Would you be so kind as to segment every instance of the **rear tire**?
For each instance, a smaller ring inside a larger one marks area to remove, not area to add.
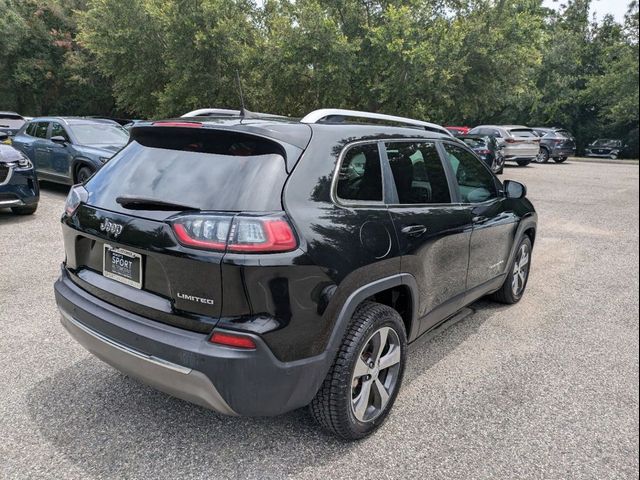
[[[340,348],[324,382],[310,405],[311,414],[320,425],[335,435],[347,440],[355,440],[370,435],[384,423],[392,407],[401,385],[406,359],[407,340],[403,321],[397,311],[385,305],[366,301],[355,312]]]
[[[491,295],[492,299],[498,302],[506,304],[514,304],[520,301],[525,292],[529,277],[531,262],[532,244],[530,238],[525,235],[518,245],[514,259],[509,268],[505,281],[500,290]]]
[[[37,209],[38,205],[39,204],[34,204],[32,205],[13,207],[11,209],[14,214],[21,215],[30,215],[35,213]]]
[[[76,179],[74,183],[83,183],[87,181],[91,176],[94,172],[94,170],[87,166],[81,166],[78,170],[76,175]]]
[[[533,160],[527,159],[529,160],[517,160],[517,164],[521,167],[523,167],[528,166],[531,162]]]
[[[494,159],[492,163],[491,170],[492,170],[494,174],[498,175],[503,173],[504,169],[504,165],[505,161],[504,158],[501,154],[497,153],[494,155]]]

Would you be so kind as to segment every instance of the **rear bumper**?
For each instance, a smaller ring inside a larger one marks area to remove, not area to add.
[[[566,157],[575,156],[576,149],[574,148],[552,148],[554,149],[550,149],[550,156],[553,157]]]
[[[133,314],[96,298],[75,285],[64,269],[54,288],[63,324],[73,338],[94,355],[119,370],[157,389],[174,396],[206,407],[226,415],[269,416],[281,414],[306,405],[311,401],[324,379],[329,367],[326,353],[318,356],[292,362],[279,362],[258,335],[253,337],[258,347],[254,350],[243,350],[211,344],[208,340],[208,335],[184,330]]]

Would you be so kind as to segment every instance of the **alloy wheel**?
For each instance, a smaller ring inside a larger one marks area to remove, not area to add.
[[[524,244],[520,247],[516,261],[514,265],[512,285],[512,291],[514,296],[517,297],[522,294],[525,287],[529,271],[530,254],[528,245]]]
[[[351,381],[351,402],[352,412],[358,421],[365,422],[370,422],[379,416],[384,410],[398,385],[401,356],[401,344],[397,333],[391,327],[382,327],[374,332],[365,343],[357,359]]]
[[[549,159],[549,153],[544,149],[540,149],[539,153],[538,154],[535,158],[536,163],[547,163]]]
[[[505,161],[504,156],[497,154],[496,154],[493,161],[492,166],[492,170],[494,174],[497,174],[501,172],[504,167]]]

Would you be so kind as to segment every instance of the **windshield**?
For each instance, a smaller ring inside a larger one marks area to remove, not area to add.
[[[619,140],[607,139],[598,139],[592,144],[596,146],[608,147],[612,147],[619,146],[620,142]]]
[[[69,127],[73,134],[76,138],[78,143],[84,145],[94,145],[98,144],[118,146],[123,146],[129,141],[129,135],[127,131],[118,125],[104,124],[97,123],[93,124],[80,124],[70,125]]]

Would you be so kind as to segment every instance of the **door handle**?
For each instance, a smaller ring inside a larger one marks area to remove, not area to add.
[[[401,229],[401,232],[407,235],[412,236],[420,236],[425,233],[426,233],[427,229],[427,227],[423,225],[409,225],[411,226],[406,226]]]
[[[488,217],[482,216],[476,216],[472,218],[472,222],[475,224],[481,224],[486,223],[489,219]]]

